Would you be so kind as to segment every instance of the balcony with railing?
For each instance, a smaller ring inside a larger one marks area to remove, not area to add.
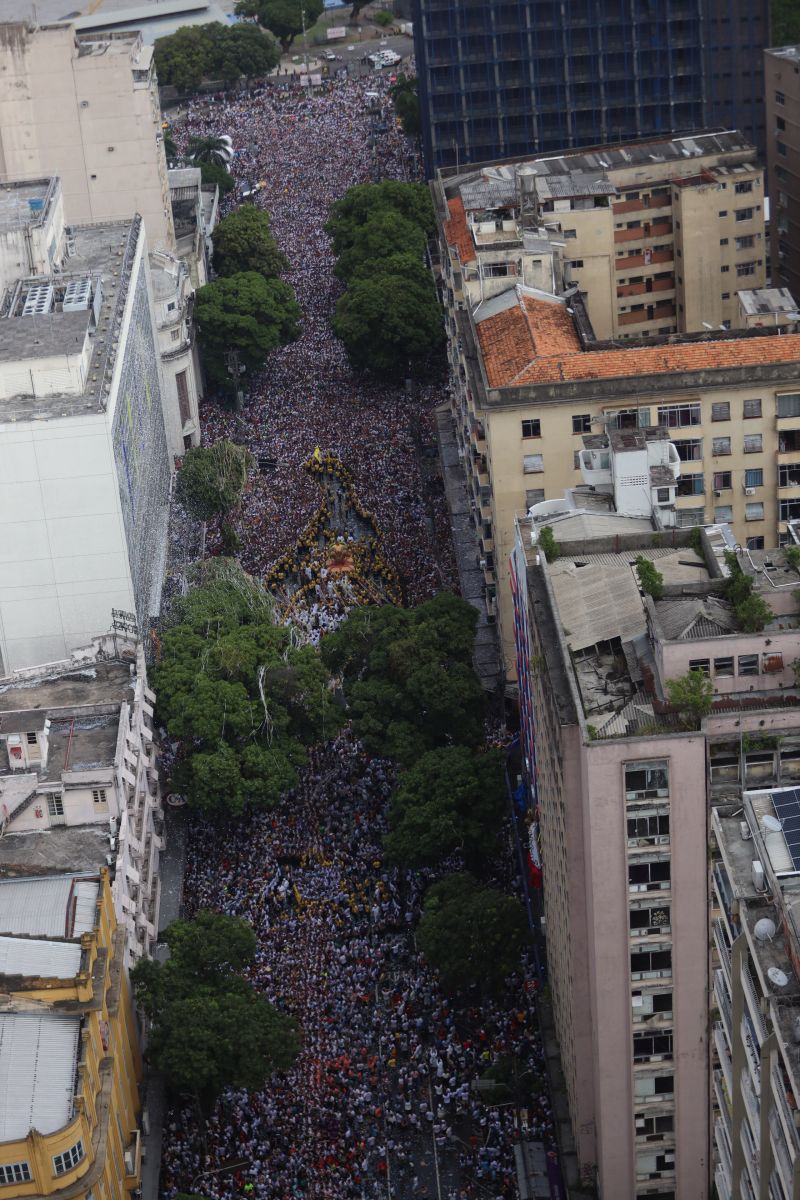
[[[760,1008],[759,997],[754,982],[747,965],[743,963],[741,969],[741,980],[755,1036],[759,1048],[767,1036],[767,1029]]]

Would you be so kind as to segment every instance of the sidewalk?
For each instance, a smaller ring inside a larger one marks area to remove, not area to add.
[[[451,521],[451,526],[462,594],[479,612],[474,655],[474,666],[484,688],[495,693],[503,679],[500,663],[500,652],[496,626],[488,623],[483,573],[478,565],[480,555],[477,535],[473,521],[464,473],[459,459],[456,439],[449,408],[443,407],[436,410],[436,420],[442,473]]]

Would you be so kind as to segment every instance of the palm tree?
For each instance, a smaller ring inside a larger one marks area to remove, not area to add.
[[[229,143],[225,138],[213,136],[202,138],[192,137],[189,142],[189,155],[195,164],[210,163],[227,168],[231,158],[231,151]]]

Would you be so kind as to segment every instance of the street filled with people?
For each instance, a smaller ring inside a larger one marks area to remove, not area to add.
[[[508,1200],[519,1195],[516,1146],[528,1139],[553,1155],[555,1135],[536,1011],[537,973],[526,959],[491,999],[478,990],[448,996],[416,947],[414,934],[431,871],[404,871],[387,863],[381,846],[395,777],[391,762],[370,757],[347,727],[335,739],[313,749],[297,785],[273,811],[250,814],[230,825],[193,824],[189,840],[182,906],[187,917],[206,907],[248,920],[255,930],[259,950],[248,974],[256,989],[299,1022],[302,1049],[296,1064],[257,1092],[227,1091],[207,1122],[192,1107],[171,1109],[164,1130],[161,1190],[167,1200],[182,1192],[224,1200],[247,1195],[262,1200],[413,1200]],[[458,584],[442,482],[423,467],[422,449],[433,442],[433,407],[445,397],[433,388],[391,389],[354,375],[328,323],[341,287],[324,227],[330,204],[351,185],[375,177],[416,178],[419,166],[411,145],[394,126],[383,79],[333,81],[310,99],[300,87],[266,88],[251,97],[190,104],[179,137],[231,133],[238,195],[263,181],[254,197],[272,214],[274,234],[291,263],[288,275],[304,312],[301,339],[273,353],[265,372],[248,386],[241,414],[208,403],[203,412],[205,443],[227,436],[244,444],[269,467],[253,470],[234,524],[241,542],[240,561],[285,603],[284,614],[314,642],[343,618],[351,604],[387,601],[415,604]],[[490,1066],[510,1061],[527,1081],[505,1104],[488,1104],[478,1083]],[[485,872],[491,884],[520,893],[515,856],[504,852]],[[381,93],[386,129],[372,151],[365,89]],[[219,551],[218,533],[210,527],[205,552]],[[355,563],[363,566],[355,586],[346,578]]]

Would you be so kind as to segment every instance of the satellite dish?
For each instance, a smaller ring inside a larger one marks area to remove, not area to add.
[[[776,924],[770,919],[765,917],[758,920],[755,924],[753,931],[756,938],[762,942],[771,941],[776,932]]]
[[[787,986],[789,979],[785,972],[776,967],[770,967],[767,972],[768,977],[771,983],[777,988],[783,988]]]
[[[782,822],[776,817],[769,815],[764,815],[761,820],[762,828],[765,833],[776,833],[782,831]]]

